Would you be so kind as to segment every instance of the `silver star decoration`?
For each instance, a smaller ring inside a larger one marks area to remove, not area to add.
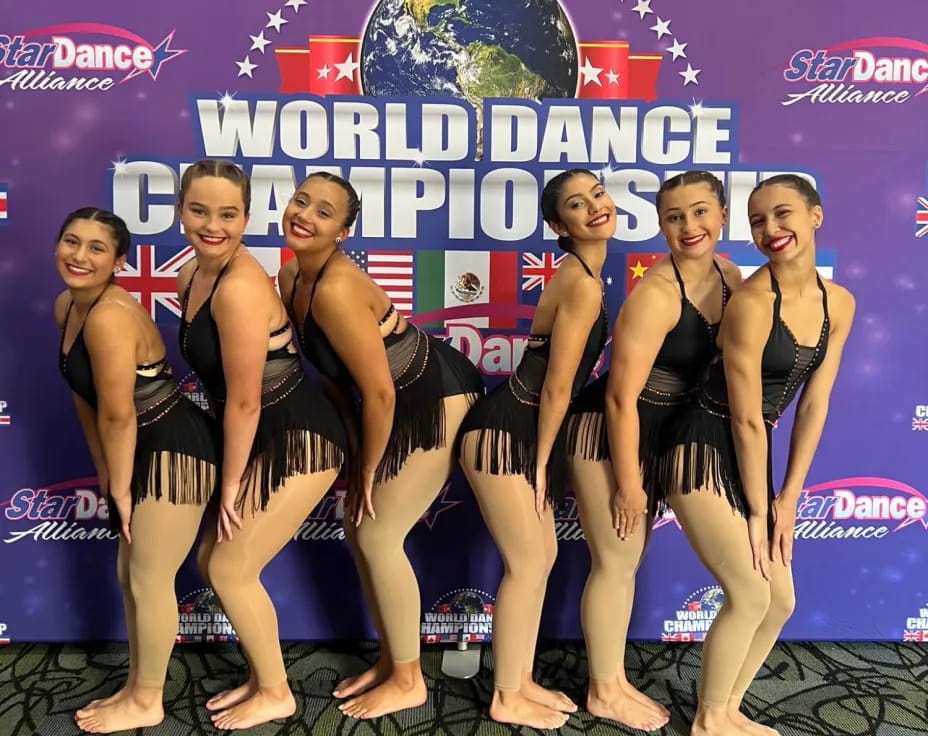
[[[332,70],[327,64],[317,70],[319,79],[327,79]]]
[[[288,21],[282,18],[282,11],[278,9],[277,13],[273,14],[266,12],[268,18],[268,22],[265,27],[273,27],[279,33],[282,25],[288,23]]]
[[[415,154],[411,159],[416,166],[420,167],[427,163],[426,159],[424,157],[424,152],[418,149],[414,149]]]
[[[605,179],[611,175],[614,171],[611,165],[607,164],[599,170],[599,175],[600,179]]]
[[[227,91],[220,97],[219,103],[221,108],[225,111],[229,106],[234,99],[234,94]]]
[[[594,83],[599,86],[602,86],[598,76],[602,72],[602,68],[593,67],[588,57],[585,57],[583,65],[579,66],[579,71],[583,77],[583,85]]]
[[[613,283],[613,277],[611,276],[607,276],[605,281],[607,286],[611,286]]]
[[[670,35],[669,25],[670,27],[671,20],[664,21],[657,15],[657,23],[649,29],[656,32],[659,40],[665,35]]]
[[[675,38],[673,45],[664,50],[673,55],[671,60],[676,61],[679,57],[687,58],[685,50],[688,44],[686,43],[681,43]]]
[[[700,69],[695,69],[687,62],[687,70],[678,73],[684,78],[684,87],[691,83],[698,85],[697,76],[701,71]]]
[[[264,37],[263,29],[257,36],[248,35],[252,42],[250,50],[256,50],[263,54],[265,53],[265,47],[271,43],[271,42]]]
[[[609,83],[618,85],[620,79],[622,75],[615,73],[613,69],[611,69],[605,75]]]
[[[333,64],[338,71],[335,81],[344,78],[351,80],[353,80],[355,70],[360,66],[359,62],[355,62],[353,59],[353,52],[348,55],[344,62]]]
[[[300,7],[307,4],[307,0],[289,0],[283,5],[288,6],[293,8],[297,15]]]
[[[637,12],[640,16],[641,21],[646,14],[653,14],[653,12],[650,8],[650,4],[651,0],[638,0],[635,8],[633,8],[632,12]]]
[[[694,97],[693,104],[689,106],[690,115],[693,120],[701,116],[706,109],[703,105],[701,100],[697,101]]]
[[[127,161],[123,158],[119,158],[110,162],[112,165],[111,169],[114,173],[114,177],[118,177],[125,174],[127,170],[128,166]]]
[[[245,59],[241,62],[237,61],[235,63],[239,68],[238,76],[247,76],[253,79],[253,71],[258,65],[252,63],[249,56],[246,55]]]

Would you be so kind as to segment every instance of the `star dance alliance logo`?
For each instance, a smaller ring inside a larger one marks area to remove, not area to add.
[[[117,540],[119,535],[108,528],[109,513],[106,501],[97,491],[97,478],[80,478],[37,489],[23,488],[14,492],[3,510],[3,516],[8,521],[34,521],[39,522],[27,529],[9,531],[3,542],[9,544],[32,538],[35,542],[64,541]]]
[[[153,44],[130,30],[108,24],[80,22],[55,25],[13,34],[0,33],[0,70],[12,70],[0,79],[0,87],[6,86],[16,91],[105,91],[145,73],[156,81],[163,64],[187,52],[171,47],[175,31],[171,31],[158,44]]]
[[[784,79],[791,84],[817,83],[803,92],[788,94],[780,104],[786,106],[802,102],[834,104],[855,103],[903,103],[928,91],[928,44],[911,39],[895,37],[871,37],[838,43],[824,49],[800,49],[793,54],[783,72]],[[897,49],[902,55],[879,55],[874,49]],[[921,85],[914,94],[902,85]],[[859,88],[857,84],[872,84],[877,85],[866,90]]]

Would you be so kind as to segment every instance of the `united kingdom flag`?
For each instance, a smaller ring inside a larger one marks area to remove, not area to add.
[[[928,641],[928,631],[922,630],[904,630],[903,635],[903,641],[923,642]]]
[[[557,271],[567,254],[565,253],[559,255],[553,252],[536,253],[528,252],[522,254],[522,291],[530,291],[536,289],[543,290]]]
[[[928,419],[915,417],[912,420],[912,430],[917,431],[928,431]]]
[[[924,197],[917,197],[917,206],[915,221],[915,237],[919,238],[925,236],[928,231],[928,198]]]
[[[122,270],[117,277],[117,283],[134,295],[157,323],[176,323],[181,315],[181,305],[177,295],[176,282],[179,269],[195,255],[193,247],[189,246],[180,249],[150,245],[136,245],[133,258],[128,259]]]

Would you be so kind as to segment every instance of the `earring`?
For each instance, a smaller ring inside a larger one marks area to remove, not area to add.
[[[335,242],[337,245],[341,243],[342,241],[341,237],[336,237]]]

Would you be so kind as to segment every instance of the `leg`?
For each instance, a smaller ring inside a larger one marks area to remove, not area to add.
[[[424,704],[427,694],[419,660],[420,622],[421,609],[418,583],[403,546],[406,536],[426,511],[445,483],[455,461],[453,454],[453,439],[469,407],[468,397],[461,395],[444,398],[447,442],[444,447],[426,452],[419,450],[413,452],[396,477],[374,488],[374,503],[377,519],[364,518],[356,533],[357,555],[364,561],[362,575],[369,574],[370,588],[380,620],[382,641],[386,642],[386,653],[391,657],[387,678],[368,692],[345,703],[339,708],[347,715],[360,718],[372,718]]]
[[[272,495],[266,509],[244,517],[244,529],[234,531],[233,539],[216,543],[209,559],[208,575],[237,634],[251,666],[257,689],[241,702],[212,716],[213,724],[221,730],[245,729],[274,719],[290,717],[295,711],[296,705],[288,684],[279,641],[276,612],[267,592],[260,581],[260,573],[292,537],[303,521],[333,483],[337,474],[336,469],[322,472],[291,477]],[[250,499],[246,499],[245,509],[252,508]]]
[[[164,496],[158,501],[152,496],[135,505],[131,524],[132,544],[127,546],[128,578],[135,607],[136,650],[131,654],[137,663],[135,681],[122,698],[79,712],[77,723],[83,730],[94,733],[106,733],[156,725],[163,720],[163,686],[177,631],[177,605],[174,589],[175,575],[195,539],[204,507],[190,504],[177,505],[169,503]]]
[[[628,681],[625,672],[624,658],[635,588],[635,577],[648,541],[651,519],[644,516],[634,535],[622,541],[612,523],[611,502],[616,486],[611,463],[590,461],[575,455],[571,464],[571,477],[580,513],[580,518],[591,556],[591,567],[581,602],[581,616],[589,663],[590,681],[587,708],[594,716],[617,721],[635,729],[654,730],[666,724],[670,714],[665,708],[634,688]]]
[[[538,728],[558,728],[567,722],[568,715],[531,700],[522,691],[524,672],[532,668],[531,662],[524,661],[527,652],[526,631],[535,625],[538,614],[526,610],[526,602],[537,600],[539,588],[543,588],[549,569],[545,533],[553,518],[539,519],[534,508],[534,491],[522,475],[497,476],[476,470],[476,431],[463,436],[461,464],[477,498],[484,519],[501,555],[504,566],[504,575],[498,589],[494,617],[493,655],[494,661],[494,692],[489,714],[495,721]]]
[[[708,633],[703,648],[698,710],[691,731],[692,736],[725,736],[742,733],[740,727],[731,720],[728,710],[736,679],[742,669],[752,641],[770,606],[770,585],[753,566],[746,520],[735,512],[724,497],[710,490],[700,490],[687,494],[671,494],[669,498],[672,507],[698,557],[720,583],[726,598]]]
[[[751,721],[740,710],[742,700],[751,683],[776,642],[783,627],[792,614],[795,607],[795,595],[791,566],[784,566],[779,562],[771,562],[771,579],[770,583],[771,597],[770,607],[755,635],[742,668],[736,679],[729,705],[730,716],[737,722],[741,724],[746,734],[761,736],[775,736],[779,733],[774,729]]]

